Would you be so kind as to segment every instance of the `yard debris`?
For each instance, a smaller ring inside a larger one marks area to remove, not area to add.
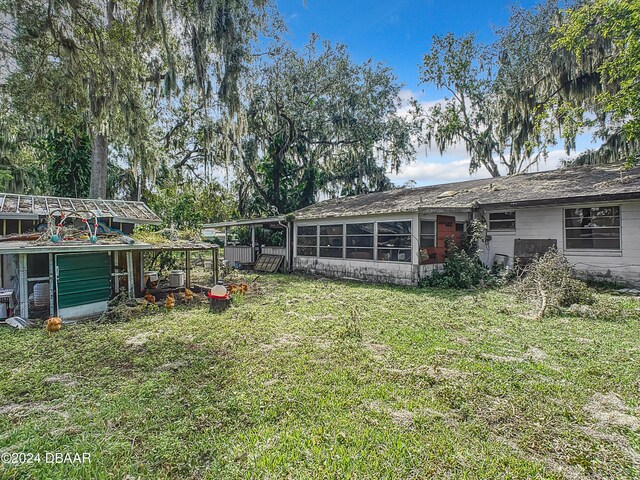
[[[17,329],[23,329],[25,328],[33,325],[33,322],[31,320],[23,319],[24,318],[13,316],[15,317],[10,317],[5,320],[6,324],[13,327]]]

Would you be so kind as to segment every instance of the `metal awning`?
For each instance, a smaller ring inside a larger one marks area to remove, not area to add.
[[[27,195],[0,193],[0,219],[35,220],[53,213],[61,212],[88,211],[100,218],[110,218],[114,221],[139,224],[152,224],[157,225],[161,224],[161,220],[145,203],[132,201],[118,200],[88,199]]]
[[[285,216],[275,216],[273,217],[268,217],[252,219],[241,219],[222,222],[212,223],[203,225],[203,229],[217,229],[230,227],[245,226],[253,226],[279,224],[287,221]]]

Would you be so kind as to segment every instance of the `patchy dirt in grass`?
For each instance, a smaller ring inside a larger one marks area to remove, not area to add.
[[[375,360],[379,361],[384,360],[391,351],[391,349],[388,345],[380,343],[375,343],[365,342],[364,345],[368,350],[370,350]]]
[[[598,424],[604,427],[619,427],[628,428],[635,431],[640,430],[640,420],[637,416],[633,415],[633,411],[628,407],[624,403],[616,394],[611,392],[606,394],[596,393],[584,408]]]
[[[437,381],[458,378],[466,375],[466,373],[453,369],[442,367],[436,367],[429,365],[424,365],[418,367],[405,369],[393,368],[383,368],[384,371],[390,374],[400,376],[422,376],[429,377]]]
[[[640,453],[636,450],[634,448],[627,437],[617,432],[605,432],[588,427],[581,427],[581,430],[587,435],[598,441],[608,442],[617,448],[636,468],[640,467]]]
[[[489,353],[482,353],[480,357],[497,362],[512,363],[519,363],[527,361],[532,361],[541,362],[549,358],[548,357],[547,353],[543,350],[537,347],[530,346],[526,352],[519,356],[513,355],[501,355]]]
[[[399,410],[389,410],[388,414],[395,425],[406,428],[414,426],[414,414],[408,410],[403,409]]]
[[[188,363],[184,361],[178,361],[174,362],[170,362],[162,365],[158,367],[158,371],[170,372],[174,372],[179,371],[179,370],[188,366]]]
[[[65,404],[52,402],[31,402],[27,403],[16,403],[0,406],[0,413],[15,418],[21,418],[26,417],[32,414],[57,414],[66,419],[70,416],[66,411],[62,410],[63,405]]]
[[[78,384],[78,380],[70,373],[65,373],[61,374],[58,374],[47,377],[42,380],[42,383],[46,385],[52,385],[57,384],[66,387],[70,387],[74,386]]]
[[[530,452],[524,450],[517,444],[515,440],[499,435],[491,435],[492,439],[509,447],[520,456],[528,460],[540,463],[550,470],[568,480],[581,480],[587,477],[583,469],[576,467],[555,459]]]
[[[137,348],[144,346],[155,334],[151,332],[143,332],[138,334],[131,337],[125,341],[125,345],[132,347]]]
[[[541,362],[549,358],[545,351],[541,349],[536,347],[530,346],[527,351],[524,355],[525,358],[535,361]]]
[[[499,355],[487,353],[481,353],[481,357],[486,359],[498,362],[512,363],[516,363],[523,362],[525,358],[507,355]]]
[[[276,337],[269,343],[263,343],[259,345],[259,350],[264,353],[268,353],[283,347],[294,347],[300,345],[300,337],[296,335],[292,334],[283,334],[283,335]]]

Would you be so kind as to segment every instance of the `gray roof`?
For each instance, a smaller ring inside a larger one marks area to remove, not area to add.
[[[494,208],[574,203],[578,201],[596,201],[630,199],[640,199],[640,165],[625,171],[618,165],[566,168],[549,171],[413,188],[405,188],[328,200],[320,202],[295,212],[295,219],[310,219],[424,211],[441,211],[468,210],[474,207]]]
[[[26,195],[0,193],[0,219],[37,220],[52,213],[76,211],[88,211],[101,218],[111,218],[115,221],[140,224],[161,224],[161,219],[142,202],[118,200],[86,199],[59,197]]]

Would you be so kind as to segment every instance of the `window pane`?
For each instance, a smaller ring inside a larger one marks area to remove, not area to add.
[[[320,236],[320,240],[319,242],[320,246],[325,246],[342,247],[343,243],[343,237],[341,236]]]
[[[341,258],[342,258],[342,248],[325,247],[321,247],[320,250],[320,257]]]
[[[433,221],[421,221],[421,233],[422,235],[429,234],[435,234],[435,222]]]
[[[313,236],[315,237],[298,237],[297,242],[298,245],[303,246],[316,246],[317,244],[317,237]]]
[[[373,236],[347,236],[347,240],[346,245],[349,247],[373,247]]]
[[[465,224],[463,223],[456,223],[456,231],[459,232],[465,232]]]
[[[396,236],[388,235],[378,235],[378,246],[383,247],[411,247],[411,237],[408,235],[394,235]]]
[[[581,218],[567,218],[565,221],[565,225],[568,227],[586,227],[593,226],[597,227],[602,226],[620,226],[620,217],[583,217]]]
[[[298,246],[297,251],[297,255],[300,256],[311,256],[315,257],[317,254],[317,249],[314,247],[302,247]]]
[[[489,225],[490,230],[515,230],[515,220],[512,220],[508,221],[491,221]]]
[[[597,228],[593,229],[589,228],[583,228],[579,229],[567,229],[566,234],[567,238],[619,238],[620,232],[618,228]]]
[[[346,248],[346,258],[356,259],[369,260],[373,260],[373,248]]]
[[[340,237],[343,233],[343,225],[321,225],[320,228],[320,235],[340,235]]]
[[[404,221],[402,222],[378,222],[378,234],[411,234],[411,221]]]
[[[422,235],[420,241],[420,248],[436,247],[435,246],[435,236],[431,235]]]
[[[586,238],[584,239],[567,239],[566,244],[568,249],[595,249],[620,250],[620,239],[602,239]]]
[[[489,220],[491,221],[498,220],[515,220],[515,211],[511,212],[502,212],[490,213],[489,216]]]
[[[373,234],[374,230],[374,223],[362,223],[360,224],[348,224],[346,227],[346,231],[347,235],[369,235]]]
[[[316,235],[317,233],[317,226],[313,225],[314,226],[298,226],[297,229],[297,234],[300,235]]]
[[[378,249],[378,253],[377,253],[379,261],[388,261],[407,262],[411,261],[411,249]]]

